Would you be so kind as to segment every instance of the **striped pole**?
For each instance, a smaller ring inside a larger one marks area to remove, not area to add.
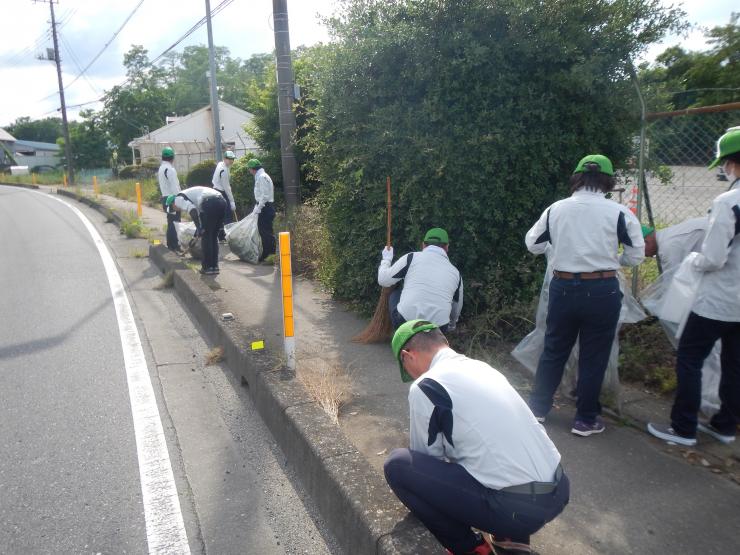
[[[279,232],[279,249],[283,316],[284,338],[284,346],[288,368],[295,371],[296,363],[294,329],[293,296],[290,236],[290,232]]]
[[[95,175],[92,176],[93,186],[93,191],[95,195],[98,195],[99,191],[98,190],[97,176]]]
[[[135,186],[136,190],[137,208],[137,215],[140,219],[142,216],[142,202],[141,185],[138,181]]]
[[[63,187],[65,187],[66,189],[67,185],[68,181],[67,182],[67,177],[66,173],[64,174],[63,175]]]

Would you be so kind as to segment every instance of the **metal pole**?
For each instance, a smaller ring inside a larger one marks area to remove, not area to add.
[[[67,163],[67,168],[68,182],[70,186],[74,184],[74,174],[72,154],[66,108],[62,75],[61,68],[61,64],[54,10],[53,6],[54,0],[49,0],[51,15],[54,51],[55,61],[58,79],[59,92],[61,105],[63,129],[63,133],[65,142],[65,155]]]
[[[211,109],[214,133],[214,140],[216,147],[216,153],[215,158],[217,162],[222,160],[221,143],[221,134],[216,77],[216,70],[211,19],[210,0],[205,0],[206,8],[207,31],[209,52],[210,86]]]
[[[291,106],[294,100],[294,88],[291,56],[287,4],[287,0],[273,0],[273,12],[278,94],[281,152],[281,162],[283,177],[283,187],[286,206],[289,212],[299,204],[299,171],[297,161],[295,157],[293,143],[296,131],[296,118]]]
[[[646,123],[646,106],[640,89],[638,80],[633,65],[630,63],[629,68],[630,76],[635,86],[641,106],[640,146],[638,162],[638,194],[637,199],[636,214],[638,221],[641,221],[642,205],[642,197],[645,185],[644,181],[645,177],[644,170],[644,160]],[[638,286],[638,274],[637,267],[632,268],[632,292],[636,297]]]

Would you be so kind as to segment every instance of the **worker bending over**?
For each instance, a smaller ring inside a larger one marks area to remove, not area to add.
[[[392,340],[392,350],[399,363],[402,381],[411,383],[408,396],[410,413],[410,448],[393,449],[384,465],[385,477],[392,490],[405,505],[453,555],[530,554],[530,536],[561,513],[569,501],[569,481],[562,468],[560,454],[525,402],[502,374],[484,362],[471,359],[452,350],[437,325],[425,320],[412,320],[400,325]],[[493,550],[471,527],[494,535]]]
[[[382,258],[378,271],[378,284],[384,287],[392,287],[403,279],[403,289],[397,288],[389,296],[389,310],[394,329],[409,320],[421,318],[430,321],[440,327],[444,332],[455,329],[463,305],[463,282],[459,271],[448,259],[449,240],[447,232],[440,228],[433,228],[428,231],[424,237],[421,251],[406,254],[393,263],[393,247],[385,247],[381,253]]]

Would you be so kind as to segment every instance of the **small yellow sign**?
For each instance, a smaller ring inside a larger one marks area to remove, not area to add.
[[[251,343],[251,349],[254,350],[259,350],[264,349],[264,340],[258,340],[260,341],[255,341]]]
[[[153,239],[152,242],[152,244],[156,246],[161,244],[161,241],[158,239]]]

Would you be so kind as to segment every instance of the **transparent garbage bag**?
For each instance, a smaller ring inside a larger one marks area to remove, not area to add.
[[[643,320],[647,316],[630,291],[620,270],[618,277],[623,296],[617,331],[612,346],[602,388],[602,397],[606,403],[619,407],[620,399],[620,386],[618,370],[619,348],[619,328],[622,323],[634,323]],[[513,356],[526,368],[535,375],[540,357],[544,349],[544,343],[549,295],[549,288],[553,270],[552,265],[548,263],[537,309],[535,318],[536,328],[522,339],[512,352]],[[577,381],[578,361],[578,342],[577,340],[566,364],[563,378],[560,387],[562,393],[570,397],[574,396]]]
[[[262,245],[257,224],[258,214],[252,213],[238,222],[225,226],[225,231],[230,250],[241,260],[255,264],[258,262],[262,252]]]
[[[195,222],[174,222],[180,248],[187,251],[193,258],[199,260],[203,258],[202,247],[200,239],[193,241],[196,229]]]

